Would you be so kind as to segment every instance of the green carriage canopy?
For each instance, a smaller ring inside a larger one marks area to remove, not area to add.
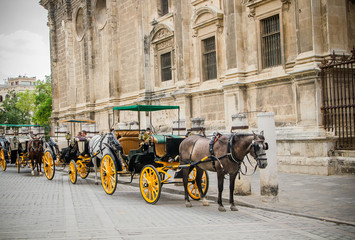
[[[41,127],[40,125],[36,125],[24,124],[0,124],[0,126],[7,127]]]
[[[113,110],[118,110],[135,111],[143,111],[147,112],[154,111],[166,110],[173,109],[177,109],[181,108],[179,106],[155,105],[131,105],[129,106],[123,106],[113,107]]]
[[[127,106],[119,106],[113,107],[113,110],[124,111],[134,111],[138,112],[138,119],[139,127],[139,131],[141,130],[140,115],[139,113],[143,111],[144,112],[149,112],[165,110],[177,109],[178,111],[178,120],[179,118],[178,124],[180,124],[180,108],[179,106],[159,105],[131,105]],[[150,125],[152,125],[152,119],[150,114]],[[113,117],[113,123],[115,122],[114,119],[114,114]]]

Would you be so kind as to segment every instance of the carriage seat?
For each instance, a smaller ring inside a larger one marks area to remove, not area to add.
[[[78,144],[78,149],[82,156],[84,156],[88,154],[89,154],[89,141],[85,140],[81,140],[77,142]]]
[[[122,137],[118,139],[118,140],[122,147],[124,156],[125,155],[128,155],[130,151],[131,150],[135,150],[139,148],[140,146],[140,141],[137,134],[137,137]]]
[[[116,130],[114,133],[115,137],[118,139],[122,137],[137,137],[138,139],[139,134],[139,130]]]
[[[167,139],[177,139],[175,138],[181,139],[181,137],[180,136],[172,135],[153,135],[146,141],[151,141],[155,143],[155,151],[157,156],[160,157],[164,156],[167,152],[167,143],[169,140]]]

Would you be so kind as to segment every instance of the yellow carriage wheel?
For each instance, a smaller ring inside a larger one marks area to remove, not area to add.
[[[17,172],[20,173],[21,165],[21,159],[19,155],[16,159]]]
[[[89,176],[89,171],[86,166],[86,164],[83,164],[79,169],[78,167],[78,172],[81,178],[83,179],[87,178],[88,174]]]
[[[101,170],[101,180],[104,190],[107,194],[111,195],[115,192],[117,185],[117,169],[116,162],[113,157],[109,154],[106,154],[101,161],[100,172]]]
[[[55,166],[51,152],[48,149],[43,156],[43,161],[44,171],[46,176],[48,180],[52,180],[55,174]]]
[[[74,160],[71,160],[69,166],[69,173],[70,181],[74,184],[76,183],[77,179],[77,173],[76,164]]]
[[[198,189],[196,181],[196,174],[197,172],[196,168],[192,168],[194,169],[190,172],[188,179],[188,183],[187,187],[188,193],[191,198],[195,200],[199,200],[201,197],[201,195]],[[203,196],[207,193],[209,185],[209,180],[208,175],[206,171],[203,171],[201,183],[202,193],[203,191]]]
[[[5,158],[5,154],[3,149],[1,149],[0,154],[0,161],[2,162],[0,162],[2,170],[5,171],[7,167],[6,159]]]
[[[146,202],[150,204],[154,204],[159,200],[161,192],[161,180],[160,175],[155,167],[151,165],[146,165],[142,170],[140,176],[140,189],[142,196]]]

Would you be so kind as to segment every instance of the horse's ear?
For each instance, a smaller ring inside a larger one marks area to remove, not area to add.
[[[252,133],[255,140],[257,136],[253,130]]]
[[[260,134],[262,136],[264,136],[264,131],[261,131]]]

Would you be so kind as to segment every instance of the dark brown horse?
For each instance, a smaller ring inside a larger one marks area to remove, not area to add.
[[[42,175],[41,168],[42,160],[43,154],[44,156],[43,145],[42,141],[40,138],[32,137],[32,140],[29,142],[28,147],[29,157],[31,161],[32,169],[32,175],[34,175],[34,171],[37,166],[37,173],[38,171],[39,175]]]
[[[217,172],[218,184],[218,197],[219,211],[226,211],[222,203],[222,196],[224,177],[226,174],[230,174],[230,207],[232,211],[237,211],[233,197],[236,176],[240,171],[240,167],[245,156],[250,153],[256,161],[259,168],[265,168],[267,165],[265,150],[267,150],[267,144],[262,132],[260,135],[254,134],[233,134],[229,136],[225,135],[215,135],[212,141],[205,137],[197,135],[193,135],[186,138],[180,145],[180,164],[191,164],[192,166],[196,166],[197,171],[196,176],[196,182],[200,193],[202,193],[201,188],[201,178],[204,170]],[[186,207],[191,207],[188,194],[187,187],[189,171],[191,171],[191,167],[189,168],[183,168],[183,177],[185,193],[185,203]],[[203,205],[207,206],[209,205],[203,195],[202,198]]]

